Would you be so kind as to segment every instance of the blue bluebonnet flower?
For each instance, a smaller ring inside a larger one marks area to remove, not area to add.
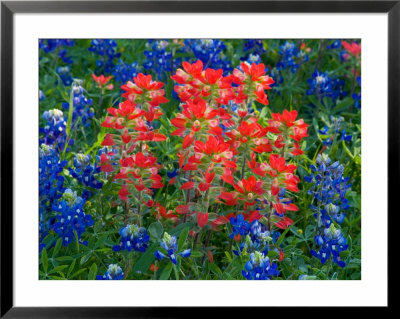
[[[147,232],[147,230],[143,227],[139,227],[134,224],[128,224],[128,225],[120,229],[120,235],[121,237],[119,245],[115,245],[113,248],[114,251],[118,251],[125,250],[129,251],[133,250],[141,252],[145,252],[148,246],[149,241],[150,237]]]
[[[61,197],[65,189],[64,186],[64,178],[61,174],[64,167],[67,163],[66,161],[60,161],[57,152],[49,145],[42,144],[39,150],[39,202],[40,200],[39,209],[39,233],[40,251],[44,246],[42,240],[48,235],[49,225],[53,222],[49,222],[50,218],[49,217],[53,204]]]
[[[262,243],[266,244],[265,243],[273,239],[271,237],[271,232],[267,230],[266,226],[256,220],[251,223],[251,224],[249,233],[253,242]]]
[[[91,119],[95,116],[94,111],[92,107],[93,103],[93,100],[85,96],[85,91],[81,85],[76,82],[74,82],[72,90],[73,90],[73,111],[71,127],[71,132],[78,124],[84,127],[88,127],[91,123]],[[62,106],[65,110],[69,110],[69,103],[63,101]]]
[[[319,206],[323,208],[329,204],[333,204],[340,207],[342,209],[349,209],[348,201],[345,197],[346,193],[351,186],[348,182],[350,177],[343,177],[344,167],[337,161],[331,164],[331,159],[325,154],[319,154],[317,157],[317,161],[318,167],[311,165],[311,174],[305,177],[306,182],[314,184],[307,194],[312,194],[319,205]],[[324,216],[324,210],[326,213],[326,209],[321,210],[324,219],[325,218],[330,219],[328,215]],[[312,208],[315,209],[314,205]]]
[[[114,69],[112,74],[113,74],[115,81],[116,82],[120,84],[124,84],[129,81],[130,81],[135,77],[136,77],[139,72],[139,68],[137,63],[135,62],[134,62],[130,64],[126,63],[121,59],[119,59],[117,64]]]
[[[357,109],[361,109],[361,78],[359,75],[356,80],[357,80],[358,88],[357,87],[358,93],[354,93],[353,92],[352,97],[355,102],[354,101],[354,105]]]
[[[167,176],[170,180],[171,179],[177,176],[178,175],[178,171],[175,167],[175,169],[171,171],[167,171]]]
[[[63,151],[65,146],[66,140],[66,126],[67,124],[64,118],[62,111],[57,109],[52,109],[43,113],[42,118],[46,121],[44,127],[40,127],[39,130],[40,136],[39,143],[48,145],[53,147],[54,150],[59,153]],[[68,145],[73,145],[74,141],[70,138]],[[67,147],[67,152],[69,149]]]
[[[123,280],[124,276],[123,270],[116,264],[110,264],[106,272],[103,276],[99,275],[96,276],[96,280]]]
[[[315,95],[322,104],[324,103],[323,98],[328,97],[335,101],[339,98],[342,98],[348,94],[344,90],[344,81],[337,78],[333,79],[329,76],[328,72],[321,72],[317,70],[312,74],[312,78],[308,79],[308,84],[309,82],[310,88],[306,92],[307,95]]]
[[[269,257],[257,251],[250,254],[250,260],[245,264],[245,268],[242,272],[242,274],[246,279],[251,280],[268,280],[279,275],[280,272],[277,269],[277,264],[270,261]]]
[[[85,155],[80,153],[75,156],[74,163],[74,168],[69,167],[69,171],[71,176],[77,179],[79,183],[83,184],[86,186],[96,189],[101,189],[104,184],[96,179],[96,175],[100,172],[100,166],[97,166],[97,164],[91,165],[90,162],[91,158],[90,155]]]
[[[246,60],[245,61],[249,63],[251,66],[253,63],[258,64],[262,63],[262,61],[260,55],[256,54],[249,54]],[[266,68],[266,73],[268,70],[268,68]]]
[[[281,57],[281,60],[277,64],[277,70],[286,69],[290,69],[293,74],[299,69],[300,65],[308,61],[309,59],[308,55],[304,51],[297,48],[295,43],[291,41],[285,41],[285,43],[280,46],[278,53]]]
[[[269,250],[269,243],[272,241],[271,232],[263,225],[256,220],[251,223],[249,228],[247,232],[240,237],[244,236],[245,240],[240,242],[239,247],[239,251],[233,250],[236,255],[240,255],[246,247],[246,253],[250,253],[252,252],[259,251],[265,254],[267,254]]]
[[[345,130],[346,129],[343,129],[341,135],[341,139],[345,141],[351,141],[352,139],[352,135],[348,135]]]
[[[186,47],[190,48],[194,55],[196,60],[201,59],[204,64],[204,68],[223,69],[224,73],[232,71],[233,67],[230,60],[227,57],[224,52],[226,47],[223,41],[215,39],[185,39],[184,42]]]
[[[60,66],[56,68],[56,73],[58,74],[62,81],[64,85],[65,86],[69,86],[72,84],[73,80],[72,74],[70,71],[70,67],[68,66]],[[57,80],[56,83],[57,85]]]
[[[263,40],[259,39],[246,39],[244,45],[244,52],[247,53],[251,53],[260,56],[264,53],[266,52],[266,51],[263,44]]]
[[[340,252],[347,250],[348,246],[346,238],[342,234],[341,230],[336,228],[332,222],[328,228],[324,228],[324,234],[315,236],[315,241],[320,248],[319,251],[311,250],[311,254],[321,260],[319,261],[323,264],[332,257],[333,262],[341,267],[345,267],[345,262],[340,259]]]
[[[166,77],[166,72],[171,72],[175,66],[173,59],[173,55],[168,40],[148,40],[144,54],[146,58],[143,63],[143,67],[148,70],[155,70],[157,74],[156,78],[163,81]]]
[[[323,145],[327,146],[331,146],[335,140],[335,139],[339,135],[341,140],[347,141],[351,141],[352,139],[352,135],[347,134],[345,129],[343,127],[341,133],[340,131],[344,118],[340,116],[336,117],[330,116],[331,122],[330,126],[325,126],[317,132],[322,135],[323,141]]]
[[[81,236],[86,230],[86,228],[92,226],[94,222],[90,214],[84,214],[84,208],[85,200],[70,189],[66,189],[61,200],[57,203],[53,204],[53,211],[60,213],[56,216],[57,220],[53,226],[53,230],[63,239],[62,245],[67,246],[73,242],[75,239],[74,231],[75,231],[79,241]]]
[[[39,90],[39,101],[41,101],[45,99],[46,98],[42,90]]]
[[[313,184],[312,188],[307,192],[315,197],[316,204],[310,206],[311,210],[315,211],[314,216],[317,221],[317,228],[318,234],[315,238],[315,241],[318,246],[322,246],[320,253],[314,251],[313,255],[319,258],[323,264],[332,255],[333,261],[343,268],[344,263],[340,261],[339,252],[347,249],[346,242],[342,235],[341,230],[334,227],[334,222],[341,225],[346,217],[344,211],[350,208],[346,197],[346,193],[351,186],[348,182],[350,177],[343,177],[344,167],[337,161],[332,163],[329,157],[325,154],[319,154],[317,158],[318,167],[311,165],[310,167],[312,172],[310,176],[305,176],[305,181]],[[338,254],[332,252],[337,250]]]
[[[336,49],[341,47],[341,40],[337,39],[335,40],[334,40],[329,44],[325,47],[329,50]]]
[[[73,62],[71,58],[67,55],[67,47],[71,47],[75,45],[73,40],[65,39],[40,39],[39,42],[39,48],[44,50],[44,52],[48,53],[56,51],[56,54],[57,52],[59,58],[61,58],[64,63],[66,63],[70,64]]]
[[[54,147],[44,144],[43,143],[39,149],[39,196],[44,207],[52,207],[53,202],[61,197],[64,190],[63,186],[64,178],[61,174],[64,168],[67,163],[66,161],[60,161],[57,152],[52,148]]]
[[[238,235],[243,236],[244,236],[249,233],[250,226],[249,222],[247,222],[242,214],[240,214],[235,218],[236,217],[231,217],[230,219],[230,223],[232,226],[232,232],[229,236],[229,238],[233,238]]]
[[[242,59],[240,60],[248,62],[250,65],[253,63],[259,64],[263,62],[262,61],[261,57],[266,51],[263,45],[263,41],[258,39],[247,39],[249,40],[245,40],[244,47],[244,56],[240,58]]]
[[[117,52],[117,44],[115,40],[109,39],[95,39],[91,41],[91,44],[88,50],[98,55],[98,59],[96,61],[97,73],[103,74],[105,75],[112,74],[115,68],[114,59],[118,58],[122,55]]]
[[[190,257],[191,253],[191,249],[187,249],[180,252],[178,252],[177,240],[175,236],[172,236],[165,232],[164,233],[163,238],[160,244],[162,251],[159,250],[155,251],[155,256],[157,260],[161,260],[168,257],[174,264],[177,264],[177,256],[182,256],[180,257],[186,258]]]

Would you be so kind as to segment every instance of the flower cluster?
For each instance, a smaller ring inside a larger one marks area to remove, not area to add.
[[[342,56],[342,60],[347,60],[352,56],[358,59],[361,53],[361,44],[359,44],[356,42],[354,42],[350,43],[346,41],[342,41],[341,43],[345,50],[345,53],[342,53],[341,58]]]
[[[153,190],[163,188],[162,178],[158,173],[162,166],[157,163],[157,158],[152,154],[147,142],[153,142],[164,141],[167,137],[153,128],[152,122],[163,115],[159,105],[168,101],[164,96],[163,83],[154,81],[151,76],[140,73],[121,87],[124,92],[122,96],[127,99],[119,104],[118,108],[111,107],[107,109],[109,114],[101,125],[114,131],[106,135],[102,143],[107,149],[102,150],[99,155],[100,170],[107,173],[113,172],[113,180],[119,184],[119,197],[125,204],[125,215],[124,223],[131,219],[136,218],[137,224],[125,224],[120,231],[121,239],[119,245],[114,246],[114,251],[127,250],[145,251],[149,241],[149,237],[145,228],[141,227],[143,210],[159,205],[153,201]]]
[[[107,39],[96,39],[91,41],[91,46],[87,49],[92,52],[98,56],[96,62],[97,72],[105,74],[109,74],[113,73],[114,67],[115,69],[114,60],[115,58],[119,58],[121,54],[117,52],[117,44],[115,40]]]
[[[341,126],[342,128],[343,117],[335,117],[331,116],[331,125],[329,126],[325,126],[320,130],[319,131],[320,136],[323,140],[323,145],[328,147],[329,146],[333,145],[339,136],[340,136],[340,140],[345,141],[351,141],[352,139],[352,135],[347,134],[345,129],[343,128],[340,132]]]
[[[290,41],[286,41],[283,45],[281,45],[278,53],[281,57],[281,60],[277,64],[278,70],[283,69],[290,69],[291,72],[294,73],[299,69],[300,65],[308,61],[309,57],[304,50],[297,48],[296,44]]]
[[[75,45],[73,40],[65,39],[40,39],[39,42],[39,48],[44,50],[44,52],[48,53],[52,52],[56,52],[57,56],[65,63],[71,64],[72,63],[72,59],[71,58],[67,56],[67,47],[71,47]]]
[[[62,238],[62,245],[67,246],[75,241],[75,233],[79,240],[81,239],[81,235],[86,231],[86,228],[92,226],[94,222],[91,215],[85,214],[84,210],[85,200],[70,189],[66,189],[61,200],[57,203],[53,204],[52,210],[61,214],[56,215],[57,220],[52,227],[56,234]]]
[[[338,161],[331,164],[331,159],[325,154],[319,154],[317,158],[318,167],[310,166],[312,172],[310,176],[305,177],[306,182],[313,183],[312,188],[307,192],[313,196],[316,203],[309,206],[315,213],[314,215],[317,221],[317,225],[319,234],[315,237],[315,241],[318,246],[322,246],[319,252],[312,252],[312,254],[320,259],[323,264],[332,255],[335,263],[344,268],[344,264],[340,259],[339,252],[347,249],[346,240],[343,236],[340,229],[336,229],[335,225],[343,223],[345,216],[344,210],[349,209],[349,204],[346,198],[346,193],[351,186],[348,182],[350,177],[343,177],[344,167]]]
[[[119,245],[115,245],[113,248],[114,251],[119,251],[124,250],[131,251],[132,249],[136,251],[145,252],[147,248],[150,237],[148,234],[146,229],[142,227],[138,227],[137,225],[133,224],[129,224],[120,229],[120,235],[121,237]]]
[[[143,52],[146,58],[143,63],[143,67],[147,70],[155,70],[157,78],[163,81],[167,81],[167,74],[177,67],[181,62],[181,58],[172,58],[176,53],[183,52],[184,48],[182,43],[176,40],[172,41],[162,40],[148,40],[146,44],[146,50]]]
[[[276,246],[276,241],[280,234],[278,231],[269,231],[266,226],[261,223],[257,220],[248,220],[252,222],[245,221],[244,215],[240,214],[236,218],[231,216],[230,221],[232,228],[232,232],[229,237],[234,239],[239,242],[239,249],[232,251],[238,256],[242,255],[246,256],[250,253],[250,259],[246,264],[245,268],[242,273],[246,279],[269,279],[270,276],[275,276],[279,275],[279,271],[277,271],[277,264],[273,263],[267,256],[268,252],[271,250],[275,251],[277,256],[279,256],[279,261],[282,261],[284,257],[284,253],[280,248]],[[260,258],[258,262],[253,258],[255,257]]]
[[[353,92],[352,97],[355,102],[354,101],[354,105],[357,109],[361,109],[361,78],[359,75],[356,79],[358,87],[357,86],[357,91],[359,91],[354,93]]]
[[[269,257],[257,251],[250,254],[250,260],[246,263],[245,268],[242,272],[243,276],[247,279],[252,280],[268,280],[272,278],[270,277],[275,277],[279,275],[279,272],[277,268],[277,264],[272,262]]]
[[[56,71],[62,82],[64,86],[69,86],[73,83],[73,79],[71,71],[69,66],[60,66],[56,68]],[[56,83],[57,85],[57,82]]]
[[[246,39],[244,45],[244,52],[260,56],[266,52],[265,48],[264,47],[263,40],[259,39]]]
[[[112,73],[114,77],[116,82],[120,84],[125,83],[131,79],[135,77],[136,77],[139,72],[139,67],[137,63],[135,62],[128,64],[130,63],[126,63],[121,59],[119,59],[118,62],[115,67],[113,73]]]
[[[329,44],[325,47],[329,50],[336,49],[340,48],[342,44],[341,40],[337,39],[335,40],[334,40]]]
[[[78,182],[84,185],[94,189],[101,189],[103,185],[96,177],[100,171],[100,166],[97,166],[97,162],[94,165],[90,164],[91,159],[90,155],[85,155],[80,153],[75,156],[74,163],[74,168],[70,167],[69,170],[71,176],[78,180]]]
[[[324,104],[323,98],[327,97],[332,99],[332,101],[336,101],[338,98],[342,98],[348,94],[344,90],[344,81],[337,78],[333,80],[328,74],[328,72],[320,72],[317,70],[312,74],[312,78],[308,79],[308,84],[309,82],[310,88],[306,92],[307,95],[315,95],[320,102]]]
[[[43,113],[42,117],[45,121],[44,127],[40,127],[39,131],[40,135],[39,143],[47,145],[52,146],[56,152],[61,153],[64,149],[66,142],[66,122],[62,111],[57,109],[52,109]],[[73,145],[74,141],[70,139],[67,145]]]
[[[204,62],[206,67],[209,67],[215,69],[221,69],[225,72],[231,72],[233,67],[230,61],[224,53],[226,47],[223,41],[214,39],[185,39],[184,41],[185,47],[190,48],[194,55],[195,59],[200,60]]]
[[[177,212],[190,216],[195,216],[200,230],[210,222],[213,229],[217,230],[220,225],[229,222],[229,216],[211,216],[207,209],[214,203],[236,207],[236,212],[230,219],[233,230],[229,237],[239,240],[245,238],[252,226],[259,230],[257,225],[251,223],[264,217],[268,224],[268,237],[274,225],[277,229],[285,229],[294,222],[286,215],[286,211],[297,211],[298,207],[290,199],[284,197],[285,191],[298,192],[297,184],[300,180],[294,173],[297,167],[286,162],[286,158],[294,157],[303,153],[300,147],[301,140],[307,136],[307,124],[301,119],[297,119],[297,111],[273,113],[267,127],[260,124],[257,117],[248,112],[248,105],[255,101],[265,105],[269,103],[265,91],[270,89],[274,80],[265,74],[265,65],[241,63],[240,69],[235,69],[232,74],[224,77],[222,69],[216,70],[209,68],[203,70],[203,63],[198,61],[192,64],[183,62],[183,69],[178,69],[173,78],[177,83],[175,90],[182,102],[181,106],[183,111],[170,121],[176,128],[172,135],[183,137],[182,150],[179,154],[179,166],[185,174],[185,179],[180,188],[187,192],[186,202],[190,202],[190,191],[194,189],[196,197],[202,202],[203,210],[197,211],[194,205],[186,204],[183,211],[177,208]],[[254,174],[246,178],[246,168]],[[233,103],[238,107],[232,108]],[[241,170],[237,171],[240,164]]]
[[[103,276],[99,275],[97,275],[96,280],[122,280],[124,277],[124,273],[122,269],[116,264],[110,264],[106,272]]]
[[[40,109],[39,162],[39,279],[94,279],[101,280],[162,279],[250,280],[293,279],[358,279],[361,257],[360,240],[361,200],[359,184],[361,163],[360,142],[361,72],[361,46],[357,40],[210,39],[124,39],[56,40],[40,40],[40,72],[39,105]]]
[[[48,226],[46,223],[48,219],[48,216],[54,203],[61,197],[65,189],[64,186],[64,178],[61,174],[66,164],[66,161],[60,161],[57,152],[50,146],[43,143],[39,149],[39,198],[40,202],[39,213],[39,242],[41,243],[40,248],[43,248],[42,240],[45,238],[48,233]]]
[[[346,238],[342,234],[341,230],[336,228],[333,223],[328,228],[324,228],[323,234],[315,236],[315,241],[320,248],[319,251],[311,250],[311,254],[316,258],[320,259],[321,263],[323,264],[332,257],[333,262],[341,267],[345,267],[345,262],[340,259],[340,252],[347,250],[348,246]]]
[[[191,249],[187,249],[180,252],[178,252],[177,240],[175,236],[172,236],[165,232],[162,240],[160,243],[162,250],[158,250],[155,252],[155,256],[157,260],[161,260],[168,257],[174,264],[177,264],[177,256],[182,256],[180,257],[186,258],[190,257],[191,253]]]
[[[55,150],[50,146],[43,143],[39,149],[39,196],[44,207],[51,207],[54,201],[60,198],[64,190],[63,186],[64,178],[61,174],[66,164],[66,161],[60,161],[59,157]]]
[[[92,77],[96,84],[97,84],[98,88],[103,89],[105,88],[109,90],[112,90],[114,87],[112,83],[109,83],[112,78],[112,76],[105,76],[102,74],[99,76],[94,75],[96,74],[92,74]]]

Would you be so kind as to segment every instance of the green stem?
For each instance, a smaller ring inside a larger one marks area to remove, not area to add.
[[[141,227],[142,223],[141,208],[141,192],[142,194],[141,190],[138,195],[138,213],[139,227]]]
[[[67,134],[65,143],[64,148],[61,159],[63,160],[65,157],[66,149],[67,149],[70,138],[72,121],[73,109],[74,104],[73,106],[74,90],[75,84],[74,82],[71,86],[70,97],[68,114],[68,118],[66,130],[66,134]]]
[[[155,260],[154,265],[154,272],[153,279],[156,280],[157,280],[157,275],[156,277],[157,271],[157,260]]]
[[[179,272],[178,274],[177,268],[175,264],[173,264],[174,271],[176,279],[177,280],[179,280]]]

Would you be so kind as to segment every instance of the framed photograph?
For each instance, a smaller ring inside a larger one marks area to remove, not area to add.
[[[31,1],[1,1],[1,316],[8,318],[50,317],[140,317],[185,315],[185,307],[215,307],[217,313],[228,307],[295,307],[297,312],[310,307],[389,307],[388,256],[388,233],[390,203],[394,201],[394,183],[398,180],[400,34],[400,3],[396,1]]]

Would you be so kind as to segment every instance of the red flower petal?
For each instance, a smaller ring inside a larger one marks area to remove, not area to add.
[[[179,188],[183,190],[192,189],[194,187],[195,183],[191,181],[185,183]]]
[[[199,227],[203,227],[207,224],[208,218],[208,212],[204,213],[200,212],[198,212],[197,216],[197,220]]]

